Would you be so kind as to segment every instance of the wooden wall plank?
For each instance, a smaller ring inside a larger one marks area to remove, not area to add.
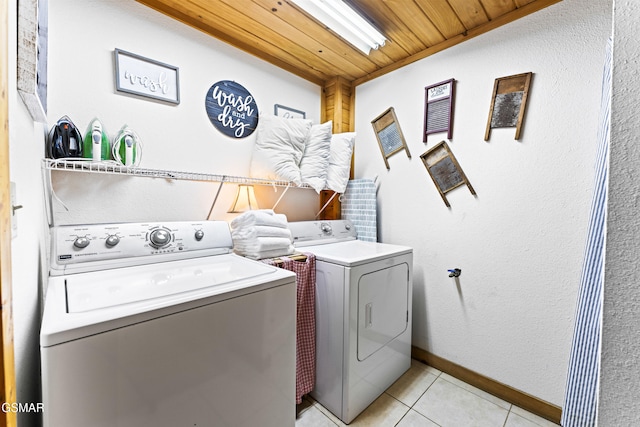
[[[390,12],[394,16],[399,20],[409,25],[413,34],[417,36],[426,47],[440,43],[446,39],[443,35],[417,4],[403,0],[385,0],[385,3],[389,6]],[[394,37],[398,39],[406,37],[406,33],[400,33]]]
[[[449,3],[467,30],[484,24],[489,21],[489,19],[484,9],[478,0],[449,0]]]
[[[335,76],[359,83],[367,81],[464,41],[469,37],[483,33],[561,0],[349,0],[350,4],[370,20],[387,37],[387,43],[367,55],[355,48],[292,2],[280,0],[154,0],[137,0],[137,1],[245,51],[321,86]]]
[[[353,85],[356,86],[403,67],[409,64],[425,58],[469,39],[485,33],[513,21],[557,3],[563,0],[537,0],[490,21],[485,24],[469,30],[464,34],[454,37],[395,63],[353,81]]]
[[[322,92],[322,97],[321,106],[322,110],[321,115],[322,122],[333,120],[333,125],[332,133],[339,133],[348,132],[353,130],[354,111],[355,99],[353,87],[350,81],[340,77],[335,77],[325,83]],[[341,204],[338,197],[333,197],[334,192],[326,190],[320,193],[320,209],[330,200],[332,200],[318,218],[320,219],[340,219],[341,215]],[[353,178],[353,155],[352,157],[350,178]]]
[[[343,69],[351,75],[355,75],[367,70],[375,69],[379,64],[374,63],[370,58],[360,55],[356,49],[346,42],[336,43],[334,37],[323,26],[318,24],[313,18],[302,19],[299,11],[294,8],[293,4],[283,2],[276,4],[271,0],[244,1],[242,13],[233,15],[235,25],[243,27],[248,31],[252,32],[261,27],[268,29],[269,40],[275,40],[277,45],[286,42],[299,46],[314,53],[315,60],[324,60],[327,64]],[[221,0],[233,8],[237,0]],[[312,58],[312,66],[317,66]],[[382,63],[388,63],[388,59]],[[272,30],[277,28],[277,32]]]
[[[296,7],[293,3],[270,0],[252,0],[269,14],[276,15],[279,21],[272,21],[272,25],[285,35],[288,39],[295,43],[300,43],[304,40],[304,45],[315,52],[321,51],[320,57],[326,56],[328,61],[338,68],[343,67],[344,61],[348,62],[347,67],[356,67],[362,70],[370,70],[387,64],[393,60],[384,54],[372,56],[362,55],[359,50],[348,43],[336,38],[331,31],[327,31],[326,27],[320,24],[313,18],[307,15],[303,10]],[[253,12],[253,9],[244,9],[253,18],[260,16],[259,20],[266,19],[263,13]],[[235,4],[237,0],[223,0],[231,4]]]
[[[446,38],[450,38],[465,31],[465,28],[456,14],[450,5],[446,0],[416,0],[418,5],[439,31]]]
[[[486,12],[490,19],[494,19],[507,14],[517,8],[515,4],[514,4],[513,0],[480,0]]]
[[[316,56],[312,51],[299,44],[302,41],[311,39],[289,26],[283,27],[279,19],[271,14],[257,14],[258,20],[248,20],[244,10],[240,11],[223,0],[218,1],[216,7],[207,7],[201,2],[187,2],[171,0],[164,0],[163,3],[168,4],[174,9],[187,13],[191,18],[202,17],[203,22],[215,22],[218,29],[233,36],[236,40],[240,39],[252,46],[260,53],[275,56],[285,56],[289,61],[298,63],[300,67],[306,67],[310,69],[322,69],[331,65],[331,60],[339,61],[340,66],[344,66],[346,75],[355,75],[362,71],[350,63],[335,56],[330,58],[323,64],[323,59]],[[253,5],[255,10],[248,11],[254,14],[265,10],[250,2],[245,2],[245,7]],[[311,28],[314,22],[305,23]],[[284,52],[280,46],[288,46]],[[290,40],[297,40],[291,45]]]
[[[193,16],[167,6],[164,2],[155,0],[136,0],[139,2],[157,11],[205,33],[248,53],[312,82],[320,85],[333,76],[324,73],[320,70],[309,66],[290,53],[282,50],[282,56],[276,47],[264,41],[258,40],[251,41],[245,40],[243,32],[237,28],[233,29],[229,35],[216,25],[211,25],[204,20],[202,16]]]
[[[9,89],[8,80],[8,0],[0,0],[0,7],[0,300],[2,312],[0,319],[0,331],[2,342],[2,351],[0,357],[0,375],[1,387],[0,391],[2,402],[16,403],[15,364],[14,358],[13,319],[11,285],[11,211],[9,165],[8,93]],[[11,427],[17,426],[17,417],[15,412],[0,411],[0,425]]]
[[[365,14],[371,19],[378,30],[381,31],[386,38],[393,41],[387,43],[377,51],[372,51],[369,56],[373,58],[382,54],[389,58],[391,63],[401,59],[426,47],[415,35],[406,24],[396,17],[392,10],[383,2],[373,2],[370,0],[350,0],[350,4],[359,10],[367,10],[371,12]]]

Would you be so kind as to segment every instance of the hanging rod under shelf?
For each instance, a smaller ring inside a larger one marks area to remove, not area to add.
[[[90,160],[48,159],[43,159],[44,168],[48,170],[58,170],[131,176],[194,181],[229,183],[283,187],[312,188],[305,184],[298,186],[288,181],[274,180],[227,175],[165,170],[126,166],[113,161],[95,162]]]

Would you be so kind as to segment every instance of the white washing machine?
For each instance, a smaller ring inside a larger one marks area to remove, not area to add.
[[[81,427],[270,426],[295,426],[295,345],[296,293],[295,274],[232,254],[232,243],[227,223],[219,221],[164,223],[111,224],[53,227],[51,267],[40,334],[45,427]]]
[[[310,395],[344,422],[348,424],[411,367],[412,248],[403,246],[357,240],[355,227],[347,220],[293,222],[289,224],[297,250],[314,253],[316,257],[316,386]]]

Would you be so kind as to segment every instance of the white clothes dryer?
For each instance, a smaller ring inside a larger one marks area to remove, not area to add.
[[[221,221],[79,225],[52,228],[51,266],[40,335],[45,427],[97,427],[254,426],[293,427],[295,423],[295,338],[296,286],[293,273],[231,254],[232,243],[228,225]]]
[[[356,230],[351,222],[347,220],[293,222],[289,224],[294,240],[294,244],[300,251],[313,253],[316,257],[316,386],[310,395],[344,422],[348,424],[411,367],[412,262],[413,251],[410,247],[357,240]]]

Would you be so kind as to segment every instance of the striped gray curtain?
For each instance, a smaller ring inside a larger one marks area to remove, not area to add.
[[[601,324],[604,265],[605,228],[607,193],[608,157],[610,138],[611,68],[612,58],[612,42],[610,38],[607,46],[606,59],[603,76],[601,106],[599,125],[597,155],[595,169],[595,185],[591,208],[589,227],[576,311],[574,332],[566,385],[561,425],[565,427],[590,427],[596,425],[599,381]]]

